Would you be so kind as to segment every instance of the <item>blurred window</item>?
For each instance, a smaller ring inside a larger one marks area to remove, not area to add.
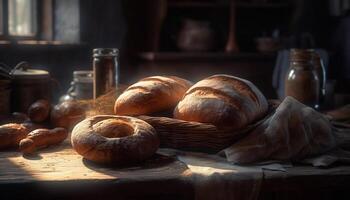
[[[80,40],[80,13],[79,0],[0,0],[0,46],[5,42],[13,44],[46,44],[57,41],[69,43],[78,43]]]
[[[8,32],[10,36],[35,36],[37,32],[37,0],[8,0]]]
[[[3,12],[4,14],[3,7],[3,0],[0,0],[0,35],[3,35]]]

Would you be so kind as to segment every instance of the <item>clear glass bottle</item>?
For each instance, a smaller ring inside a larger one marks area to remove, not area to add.
[[[320,85],[319,80],[320,80],[314,65],[314,55],[313,51],[308,50],[304,49],[291,49],[290,54],[290,64],[289,69],[286,76],[285,83],[285,96],[291,96],[293,97],[302,103],[311,107],[318,109],[319,105],[319,97]]]
[[[326,74],[324,65],[322,60],[320,56],[317,52],[314,52],[314,63],[315,69],[318,75],[319,79],[319,85],[320,85],[319,89],[320,89],[319,94],[320,100],[319,98],[319,102],[321,105],[324,101],[326,90],[325,92],[326,78]]]
[[[93,88],[93,93],[94,99],[95,99],[102,95],[107,93],[113,89],[114,89],[116,85],[119,81],[119,75],[118,58],[119,50],[115,48],[98,48],[93,50],[93,71],[94,75]]]

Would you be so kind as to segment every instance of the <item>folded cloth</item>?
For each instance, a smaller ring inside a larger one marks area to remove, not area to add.
[[[263,179],[263,166],[241,166],[233,165],[224,158],[217,155],[203,153],[183,151],[172,149],[160,149],[158,153],[169,156],[176,156],[181,161],[186,164],[192,174],[195,197],[194,199],[203,200],[223,200],[230,199],[253,200],[258,199]]]
[[[332,150],[331,151],[324,154],[318,156],[312,157],[307,158],[301,161],[301,163],[314,165],[312,166],[317,167],[328,167],[336,162],[344,164],[350,164],[350,151],[349,151],[339,148]]]
[[[228,161],[239,164],[255,163],[270,160],[299,162],[307,158],[321,155],[338,147],[345,141],[344,138],[349,138],[349,134],[345,132],[339,132],[333,131],[331,123],[327,117],[311,108],[304,105],[299,102],[292,97],[286,97],[276,110],[274,114],[258,126],[244,138],[220,152],[225,155]]]

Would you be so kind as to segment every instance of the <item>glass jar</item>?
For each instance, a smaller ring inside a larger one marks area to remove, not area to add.
[[[116,85],[119,81],[119,77],[118,60],[118,56],[119,52],[118,49],[114,48],[96,48],[98,49],[93,49],[93,71],[94,75],[93,88],[93,95],[94,99],[95,99],[102,95],[107,93],[113,89],[114,89]]]
[[[325,97],[325,93],[326,89],[325,90],[326,80],[326,74],[324,65],[322,60],[317,52],[314,52],[314,63],[315,69],[317,73],[318,74],[320,87],[318,88],[320,89],[319,94],[320,99],[319,100],[321,105],[323,102]]]
[[[83,100],[92,99],[93,97],[93,71],[88,71],[82,70],[84,71],[74,71],[73,74],[73,80],[70,87],[65,95],[61,96],[59,102],[69,101],[74,100]]]
[[[290,64],[285,81],[285,96],[291,96],[299,101],[304,104],[314,108],[318,108],[320,85],[319,80],[320,80],[314,65],[314,55],[313,51],[302,49],[291,49],[290,54]]]

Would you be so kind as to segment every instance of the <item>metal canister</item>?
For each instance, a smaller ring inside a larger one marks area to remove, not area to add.
[[[12,111],[23,112],[27,112],[28,107],[34,102],[39,99],[45,99],[51,102],[51,78],[49,72],[43,70],[33,69],[29,69],[27,65],[21,65],[23,66],[16,67],[11,73],[13,79],[12,83],[11,102],[12,106]]]
[[[118,49],[114,48],[98,48],[93,50],[93,71],[94,75],[93,88],[93,94],[94,99],[104,94],[105,94],[115,88],[116,85],[119,81],[118,70],[119,72],[118,65],[118,56],[119,52]]]
[[[10,105],[11,99],[11,81],[9,80],[0,80],[0,115],[6,115],[10,113],[11,103]]]

